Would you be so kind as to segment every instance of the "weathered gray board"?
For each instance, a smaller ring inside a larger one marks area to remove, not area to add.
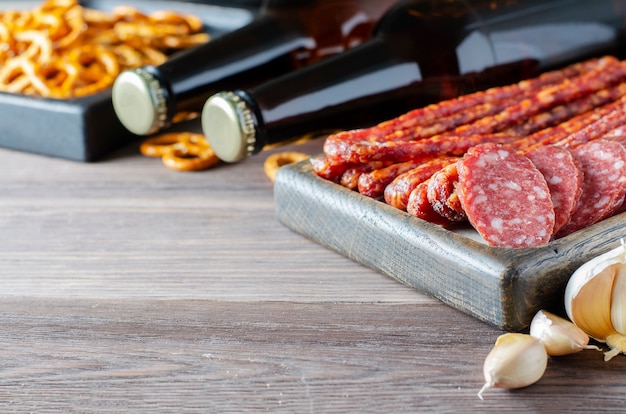
[[[451,306],[507,331],[521,331],[526,329],[537,310],[544,309],[561,312],[563,304],[563,293],[568,279],[574,270],[587,260],[618,245],[620,238],[626,236],[626,216],[621,214],[542,247],[521,249],[498,248],[489,246],[471,236],[471,231],[450,231],[411,216],[382,202],[362,196],[341,186],[316,177],[308,160],[279,169],[275,184],[276,216],[281,223],[296,232],[353,260],[435,297]]]

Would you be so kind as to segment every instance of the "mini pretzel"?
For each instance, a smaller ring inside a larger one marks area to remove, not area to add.
[[[219,159],[211,148],[207,147],[202,150],[196,150],[184,147],[175,147],[172,151],[162,157],[163,163],[169,168],[180,171],[198,171],[206,169],[214,165],[219,162]]]
[[[173,132],[161,134],[155,137],[149,138],[143,141],[140,146],[140,152],[144,155],[150,157],[162,157],[173,150],[175,146],[179,147],[183,146],[188,148],[193,147],[206,147],[209,145],[203,135],[187,132]]]
[[[215,154],[203,135],[189,132],[175,132],[171,133],[167,133],[143,141],[140,147],[140,151],[144,155],[152,157],[161,157],[164,164],[169,168],[180,171],[197,171],[206,169],[219,162],[219,158]]]
[[[273,182],[275,181],[275,177],[280,167],[293,163],[302,161],[310,158],[310,156],[306,154],[300,152],[290,151],[286,151],[273,154],[267,157],[264,163],[264,168],[265,172],[269,179]]]
[[[173,134],[166,134],[144,140],[141,144],[139,148],[141,153],[145,156],[152,157],[162,157],[168,152],[172,151],[174,145],[180,142],[180,139],[177,134],[171,133]]]

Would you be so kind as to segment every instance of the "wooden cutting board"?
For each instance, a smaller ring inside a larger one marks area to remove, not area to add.
[[[281,223],[296,232],[353,260],[432,296],[453,307],[506,331],[524,331],[537,310],[544,309],[563,314],[563,293],[569,277],[582,263],[618,245],[626,233],[626,213],[615,216],[542,247],[517,249],[487,246],[472,228],[450,231],[411,216],[380,201],[366,197],[316,176],[308,160],[279,169],[275,184],[276,216]]]

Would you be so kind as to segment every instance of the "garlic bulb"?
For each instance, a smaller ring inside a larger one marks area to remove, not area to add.
[[[536,338],[544,345],[549,356],[560,356],[575,353],[585,349],[590,349],[601,350],[596,346],[592,345],[588,345],[589,337],[583,330],[568,320],[544,310],[539,310],[532,320],[530,326],[530,335]]]
[[[548,355],[544,346],[540,341],[529,335],[517,333],[507,333],[498,337],[494,346],[484,361],[483,370],[485,383],[478,393],[478,398],[483,399],[482,393],[489,388],[504,388],[509,389],[526,387],[538,381],[543,375],[547,366]]]
[[[565,306],[567,314],[571,321],[593,338],[601,342],[605,342],[612,349],[605,353],[605,361],[609,360],[620,353],[626,352],[626,247],[623,240],[621,246],[596,257],[579,267],[571,276],[565,291]]]

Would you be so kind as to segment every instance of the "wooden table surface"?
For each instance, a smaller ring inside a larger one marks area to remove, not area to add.
[[[0,412],[240,412],[331,413],[470,412],[623,411],[626,398],[626,355],[605,363],[600,352],[589,351],[550,360],[545,376],[534,386],[515,391],[488,389],[482,402],[476,395],[483,383],[482,364],[501,331],[353,262],[290,231],[275,220],[272,184],[262,171],[266,152],[237,165],[224,165],[199,173],[180,173],[165,168],[159,160],[140,156],[135,142],[99,162],[87,164],[0,149],[0,278]],[[313,154],[321,153],[321,139],[289,148]]]

